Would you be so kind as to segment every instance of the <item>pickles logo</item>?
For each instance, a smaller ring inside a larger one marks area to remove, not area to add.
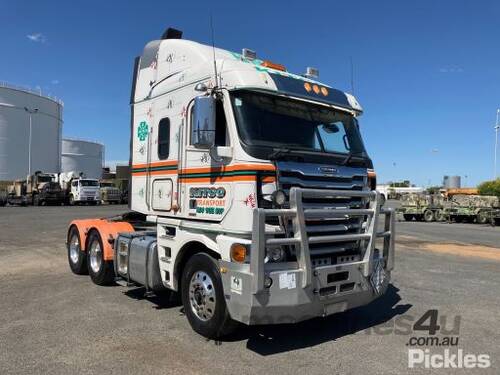
[[[137,135],[140,141],[145,141],[145,140],[147,137],[149,128],[147,123],[145,122],[147,121],[141,121],[138,127]]]

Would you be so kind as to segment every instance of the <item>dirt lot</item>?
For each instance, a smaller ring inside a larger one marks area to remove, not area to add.
[[[455,317],[459,316],[458,345],[465,353],[489,354],[492,364],[489,369],[476,370],[479,374],[498,373],[500,357],[500,332],[498,328],[500,305],[500,228],[462,224],[399,223],[395,269],[388,293],[372,304],[352,311],[293,325],[254,327],[243,327],[234,335],[221,342],[206,341],[191,330],[178,304],[153,297],[144,298],[144,289],[128,289],[119,286],[101,287],[93,285],[87,276],[75,276],[68,269],[64,242],[66,226],[72,218],[108,216],[126,209],[122,206],[103,206],[99,207],[0,207],[0,374],[90,374],[185,373],[214,374],[257,373],[289,374],[300,372],[310,374],[351,373],[401,374],[408,371],[408,342],[412,336],[425,336],[425,332],[403,332],[398,328],[403,321],[413,323],[429,309],[438,309],[441,326],[452,327]],[[432,353],[443,353],[443,347],[422,346]],[[423,368],[415,368],[411,373],[428,373]]]

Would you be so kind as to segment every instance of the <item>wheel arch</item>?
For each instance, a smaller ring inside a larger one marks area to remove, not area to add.
[[[217,252],[211,249],[204,243],[200,241],[196,240],[192,240],[182,245],[176,257],[176,261],[174,267],[174,272],[173,279],[177,290],[180,290],[181,286],[182,274],[186,264],[191,257],[196,254],[201,253],[207,254],[217,260],[221,259],[221,255]]]
[[[114,254],[113,243],[119,232],[133,232],[134,229],[130,223],[121,221],[114,222],[102,219],[89,219],[87,220],[76,220],[70,223],[68,230],[68,236],[71,228],[76,227],[78,230],[80,237],[80,243],[83,251],[87,250],[89,236],[92,231],[96,231],[99,235],[103,244],[104,260],[108,261],[114,259]]]

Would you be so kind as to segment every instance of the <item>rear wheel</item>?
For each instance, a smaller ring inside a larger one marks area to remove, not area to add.
[[[114,280],[115,276],[113,266],[113,261],[104,261],[104,247],[100,236],[98,232],[94,230],[90,234],[86,251],[87,253],[87,262],[89,275],[94,283],[98,285],[110,285]]]
[[[434,212],[431,210],[426,210],[424,213],[424,220],[427,222],[431,222],[435,220]]]
[[[201,253],[191,257],[187,263],[183,271],[181,291],[183,304],[185,313],[190,324],[194,331],[207,338],[217,338],[228,334],[237,327],[237,323],[230,318],[223,291],[221,276],[217,262],[207,254]]]
[[[446,220],[446,218],[444,212],[441,210],[437,210],[435,213],[435,217],[436,221],[441,222]]]
[[[70,230],[68,234],[67,245],[68,259],[70,268],[73,273],[81,275],[88,273],[87,265],[87,261],[86,254],[82,250],[80,240],[79,232],[77,228],[73,226]]]
[[[489,218],[488,212],[484,211],[480,211],[477,215],[476,220],[478,224],[487,224],[490,220],[490,216]]]
[[[40,206],[41,204],[40,199],[38,194],[36,194],[33,198],[33,205],[36,206]]]

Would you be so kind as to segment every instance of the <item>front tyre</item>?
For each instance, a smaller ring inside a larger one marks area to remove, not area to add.
[[[82,251],[79,232],[77,228],[73,226],[68,233],[67,244],[68,260],[70,268],[72,272],[79,275],[83,275],[88,273],[87,264],[87,258],[86,253]]]
[[[191,257],[184,268],[182,279],[181,295],[185,313],[190,324],[194,331],[203,336],[209,338],[218,338],[228,334],[236,328],[237,323],[230,318],[224,296],[220,272],[217,262],[207,254],[199,253]]]
[[[98,285],[110,285],[114,280],[115,276],[113,266],[113,261],[104,261],[104,247],[100,236],[98,232],[94,230],[90,234],[86,251],[87,255],[88,272],[93,282]]]

